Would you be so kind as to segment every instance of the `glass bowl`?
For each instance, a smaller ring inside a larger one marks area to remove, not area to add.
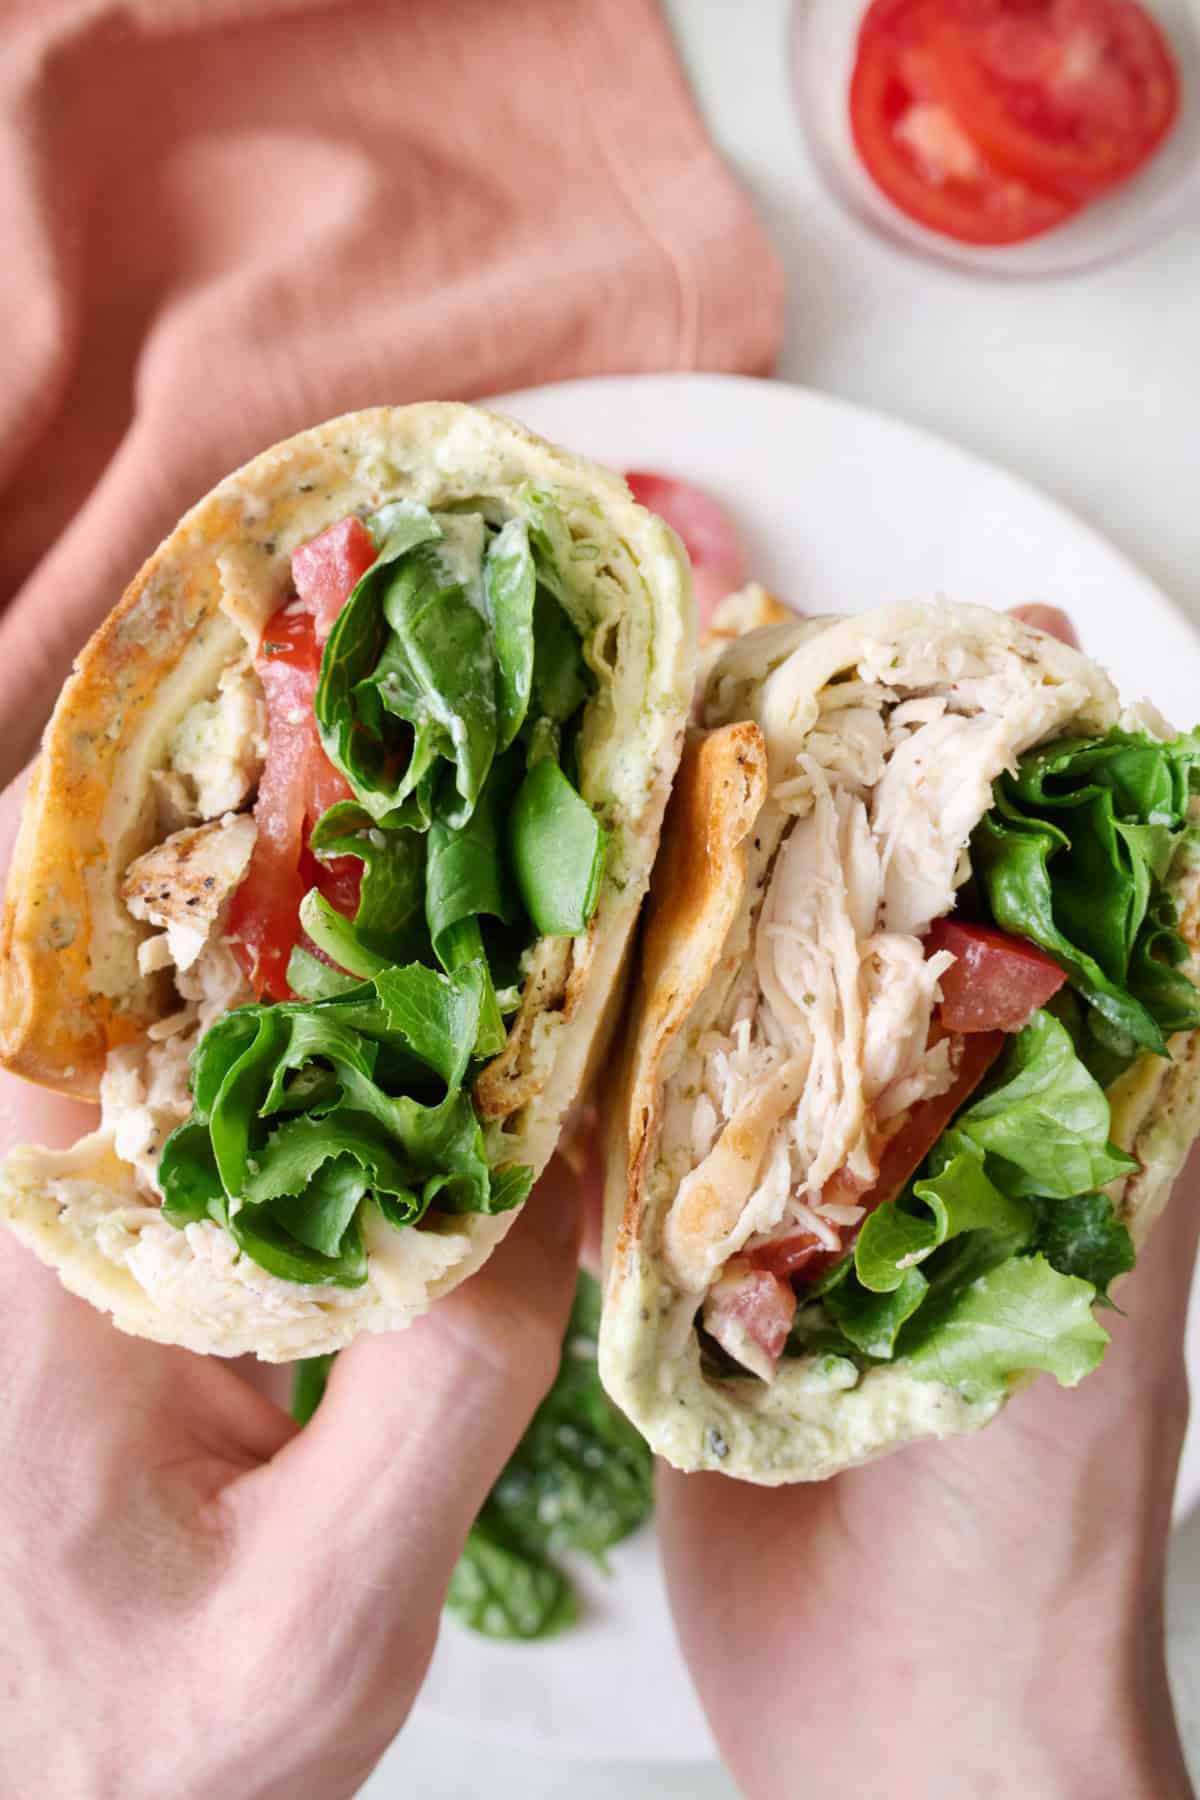
[[[791,17],[789,54],[795,105],[809,151],[828,188],[851,215],[891,243],[967,271],[996,277],[1027,278],[1059,276],[1110,263],[1147,245],[1189,213],[1200,218],[1200,0],[1155,0],[1149,7],[1173,49],[1180,80],[1179,112],[1171,132],[1154,156],[1128,181],[1084,207],[1061,226],[1020,243],[996,246],[970,245],[927,229],[899,210],[876,185],[860,161],[851,135],[848,96],[859,27],[867,0],[797,0]]]

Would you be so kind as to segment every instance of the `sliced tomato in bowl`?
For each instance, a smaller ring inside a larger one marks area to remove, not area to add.
[[[930,49],[949,9],[937,0],[877,0],[862,21],[850,90],[850,124],[859,158],[876,184],[899,209],[924,227],[967,243],[997,245],[1022,241],[1062,224],[1076,210],[1078,202],[1048,193],[991,161],[975,137],[970,119],[951,105],[944,78]]]
[[[945,103],[968,125],[972,141],[994,167],[1070,203],[1091,199],[1131,175],[1155,151],[1172,126],[1179,104],[1178,79],[1170,46],[1148,9],[1132,0],[953,0],[939,6],[926,48]]]

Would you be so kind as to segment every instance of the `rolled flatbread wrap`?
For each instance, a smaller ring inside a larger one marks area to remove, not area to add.
[[[101,1105],[100,1127],[68,1151],[14,1150],[0,1176],[0,1206],[17,1235],[123,1329],[201,1351],[287,1359],[334,1350],[359,1331],[399,1327],[482,1265],[547,1161],[602,1038],[653,859],[691,695],[694,651],[689,572],[679,541],[611,475],[482,410],[425,403],[348,415],[275,446],[226,479],[181,521],[83,651],[53,714],[27,798],[8,886],[0,948],[0,1055],[10,1071]]]
[[[681,1470],[714,1469],[764,1484],[820,1479],[912,1440],[969,1432],[991,1419],[1013,1389],[1040,1368],[1073,1385],[1104,1351],[1103,1305],[1158,1214],[1200,1121],[1197,862],[1188,827],[1200,738],[1175,736],[1150,706],[1123,711],[1110,679],[1084,655],[1011,617],[968,605],[898,605],[858,617],[769,623],[731,641],[729,630],[772,616],[759,595],[721,619],[670,808],[649,903],[622,1098],[615,1108],[606,1205],[606,1289],[600,1355],[604,1383],[658,1451]]]

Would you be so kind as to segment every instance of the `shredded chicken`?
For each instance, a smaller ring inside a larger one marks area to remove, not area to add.
[[[100,1092],[103,1125],[112,1130],[115,1154],[135,1168],[139,1186],[150,1195],[158,1196],[157,1167],[167,1136],[190,1115],[189,1058],[206,1029],[233,1008],[253,998],[229,947],[218,941],[209,943],[188,970],[176,973],[176,984],[183,1004],[179,1010],[150,1029],[146,1039],[116,1048],[108,1056]]]
[[[144,974],[172,963],[183,972],[192,967],[209,939],[222,908],[242,880],[254,848],[257,828],[249,815],[228,814],[220,820],[180,830],[130,864],[122,886],[123,897],[132,916],[160,927],[166,935],[148,940],[139,947],[139,960]]]
[[[951,1040],[929,1041],[941,976],[954,960],[946,951],[926,958],[921,938],[934,919],[950,911],[968,868],[969,835],[990,805],[992,782],[1026,749],[1060,730],[1083,699],[1070,685],[1046,683],[1037,667],[1010,650],[943,640],[904,646],[866,643],[857,667],[818,696],[819,716],[771,801],[790,816],[753,927],[753,954],[732,987],[716,1024],[700,1034],[672,1085],[663,1141],[687,1163],[664,1225],[663,1248],[681,1290],[705,1296],[705,1325],[738,1359],[769,1380],[772,1361],[742,1328],[755,1269],[740,1253],[803,1230],[823,1249],[836,1253],[863,1215],[857,1202],[875,1183],[881,1149],[916,1103],[948,1091],[955,1080]]]

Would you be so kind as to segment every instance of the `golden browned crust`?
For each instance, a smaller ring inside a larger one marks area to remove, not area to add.
[[[645,1161],[655,1137],[663,1098],[659,1070],[664,1053],[716,972],[742,895],[746,869],[746,843],[767,795],[767,753],[761,728],[747,720],[692,738],[686,745],[667,814],[642,946],[628,1118],[628,1198],[617,1236],[618,1260],[637,1237]]]
[[[219,638],[229,655],[229,626],[218,615],[220,593],[209,559],[182,561],[169,542],[153,555],[81,653],[49,723],[13,855],[0,930],[0,1062],[28,1079],[86,1098],[95,1098],[107,1050],[141,1032],[161,1011],[161,985],[135,972],[117,993],[98,992],[92,979],[90,883],[106,857],[101,833],[126,724],[199,638]],[[167,558],[179,578],[168,585],[155,578]],[[224,526],[219,514],[206,521],[208,536],[217,541]]]

